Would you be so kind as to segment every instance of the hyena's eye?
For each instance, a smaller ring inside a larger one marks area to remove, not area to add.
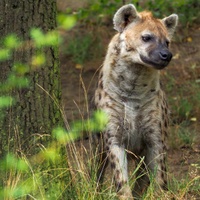
[[[153,36],[149,35],[144,35],[143,37],[142,35],[142,39],[144,42],[148,42],[152,40],[153,38]]]

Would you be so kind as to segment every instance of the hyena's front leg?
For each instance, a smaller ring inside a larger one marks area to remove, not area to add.
[[[161,189],[167,190],[167,179],[166,162],[166,148],[163,142],[162,143],[160,139],[160,143],[155,144],[153,147],[148,147],[147,151],[148,151],[146,156],[145,163],[147,163],[147,168],[149,169],[150,173],[152,173],[155,178],[156,184],[160,186]]]
[[[120,200],[130,199],[129,200],[133,199],[131,190],[129,186],[128,185],[128,177],[127,160],[126,153],[124,147],[116,144],[113,144],[109,146],[108,157],[111,164],[111,167],[113,171],[114,180],[118,194]]]
[[[137,177],[139,177],[136,182],[134,190],[134,196],[137,196],[141,194],[146,190],[150,183],[150,174],[155,178],[156,184],[157,184],[162,188],[166,188],[167,183],[166,176],[166,172],[165,159],[166,155],[164,141],[162,141],[161,136],[157,131],[153,132],[152,129],[149,129],[149,134],[146,139],[146,146],[145,153],[141,156],[145,156],[144,162],[141,166],[137,173]]]

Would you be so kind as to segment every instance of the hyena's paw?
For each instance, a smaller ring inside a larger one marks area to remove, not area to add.
[[[119,200],[134,200],[133,195],[132,197],[132,192],[129,186],[125,186],[123,187],[119,190],[118,195]]]

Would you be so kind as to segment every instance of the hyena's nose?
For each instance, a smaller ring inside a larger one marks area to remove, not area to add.
[[[164,61],[170,61],[172,57],[172,53],[167,50],[161,50],[159,54],[160,58]]]

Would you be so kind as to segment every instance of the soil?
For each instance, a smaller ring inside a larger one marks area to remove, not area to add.
[[[69,123],[78,120],[84,119],[88,116],[87,105],[94,93],[94,89],[97,81],[98,70],[103,62],[107,47],[108,44],[112,36],[115,32],[112,27],[102,26],[100,32],[98,32],[102,38],[102,44],[104,51],[104,53],[96,58],[86,62],[82,65],[76,65],[79,63],[74,63],[70,57],[64,54],[65,48],[68,42],[67,39],[69,35],[73,34],[73,30],[67,33],[62,32],[65,38],[60,54],[61,66],[62,99],[63,108],[65,112],[66,118]],[[200,26],[199,24],[189,28],[179,26],[175,37],[171,45],[171,49],[174,56],[170,64],[162,73],[164,84],[167,84],[169,74],[175,79],[174,90],[167,94],[167,96],[175,96],[179,94],[178,92],[179,88],[185,87],[185,83],[190,83],[194,82],[199,83],[200,77],[200,44],[199,40],[200,36]],[[177,145],[171,145],[169,149],[168,156],[169,173],[171,178],[175,177],[178,180],[186,180],[187,176],[190,180],[200,175],[200,129],[200,111],[199,107],[192,110],[196,120],[187,124],[193,131],[194,141],[189,145],[177,143]],[[200,191],[194,191],[185,195],[184,199],[200,199]],[[190,91],[186,91],[184,95],[186,96],[191,95]],[[172,119],[176,114],[172,109]],[[83,27],[77,27],[79,30]],[[173,135],[169,137],[173,139]],[[200,91],[195,91],[199,93]]]

